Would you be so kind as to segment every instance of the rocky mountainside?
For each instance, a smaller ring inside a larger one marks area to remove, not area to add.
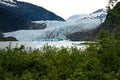
[[[53,20],[64,21],[64,19],[58,16],[52,12],[51,12],[47,10],[42,7],[39,7],[35,5],[29,3],[17,1],[18,0],[0,0],[0,7],[3,8],[7,9],[15,13],[19,14],[23,16],[27,19],[31,21],[46,20]]]

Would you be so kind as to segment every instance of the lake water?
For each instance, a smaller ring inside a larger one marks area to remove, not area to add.
[[[28,42],[14,41],[8,41],[4,42],[0,42],[0,49],[4,49],[8,46],[9,46],[11,42],[11,47],[13,48],[17,46],[17,47],[21,47],[19,46],[23,45],[27,48],[31,47],[33,49],[39,49],[45,45],[47,44],[53,46],[58,47],[58,48],[62,47],[62,46],[67,48],[68,47],[69,48],[73,46],[75,46],[79,49],[83,49],[87,47],[86,46],[81,44],[82,43],[86,42],[84,41],[80,41],[82,42],[77,41],[79,42],[75,41],[44,41],[36,42],[32,41],[34,42],[30,41],[32,42]]]

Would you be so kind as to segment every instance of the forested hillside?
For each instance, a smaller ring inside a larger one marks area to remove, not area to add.
[[[31,21],[46,20],[53,20],[64,21],[64,19],[52,12],[45,9],[45,8],[34,5],[29,3],[15,0],[0,0],[0,8],[4,8],[9,10],[15,13],[23,16],[27,19]]]
[[[6,32],[18,30],[23,29],[28,29],[28,27],[29,21],[22,16],[13,12],[10,11],[6,9],[0,8],[0,32]]]

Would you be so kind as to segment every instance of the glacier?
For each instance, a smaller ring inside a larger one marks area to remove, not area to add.
[[[70,19],[69,17],[66,21],[47,21],[49,20],[45,21],[32,21],[32,23],[36,23],[39,24],[44,23],[48,26],[44,29],[38,30],[20,30],[11,32],[3,33],[4,35],[4,37],[12,36],[16,38],[17,40],[22,41],[55,41],[64,40],[68,39],[65,37],[69,34],[76,32],[83,32],[97,28],[101,23],[103,23],[107,14],[107,12],[103,10],[99,10],[96,12],[94,12],[90,14],[86,15],[78,15],[76,16],[75,14],[75,18],[73,15]]]

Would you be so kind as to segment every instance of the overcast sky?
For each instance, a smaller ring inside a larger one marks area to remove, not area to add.
[[[41,6],[45,8],[50,11],[51,11],[60,16],[64,18],[65,19],[66,19],[71,16],[77,14],[81,14],[85,13],[87,14],[92,12],[98,9],[102,8],[106,8],[108,0],[19,0],[17,1],[22,1],[31,3],[36,5]]]

